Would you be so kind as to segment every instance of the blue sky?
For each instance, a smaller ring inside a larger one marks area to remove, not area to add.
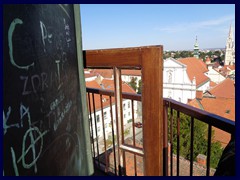
[[[230,24],[232,24],[235,38],[235,5],[233,4],[179,4],[128,4],[120,4],[116,5],[110,4],[99,4],[95,5],[91,4],[81,4],[80,7],[81,12],[82,36],[83,49],[94,49],[117,48],[141,46],[154,45],[163,45],[165,50],[192,50],[197,35],[199,48],[224,48],[229,30]]]

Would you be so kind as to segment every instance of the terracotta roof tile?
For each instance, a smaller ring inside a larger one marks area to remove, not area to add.
[[[113,78],[113,70],[111,69],[93,69],[92,72],[93,73],[97,75],[100,75],[104,78]]]
[[[114,82],[113,80],[109,80],[103,79],[102,83],[100,86],[95,80],[93,81],[86,82],[86,87],[90,88],[103,89],[110,90],[114,90]],[[94,94],[95,111],[101,109],[101,102],[100,95],[96,94]],[[127,84],[125,83],[122,83],[122,91],[125,92],[135,94],[137,93]],[[110,106],[110,97],[108,96],[102,96],[102,100],[103,108]],[[90,97],[90,102],[94,101],[93,100],[92,94]],[[112,97],[112,105],[115,102],[114,97]],[[93,112],[93,106],[92,104],[94,103],[91,103],[91,111]]]
[[[216,82],[210,81],[210,87],[212,88],[216,86],[218,84],[214,83]]]
[[[110,90],[114,90],[114,82],[113,80],[103,79],[101,83],[105,89]],[[136,93],[132,88],[132,87],[128,85],[129,84],[123,82],[122,85],[122,92],[124,92],[136,94]]]
[[[220,83],[210,90],[209,91],[211,94],[217,97],[231,98],[235,98],[235,88],[234,81],[228,78],[225,79],[225,80]]]
[[[220,97],[212,98],[207,97],[203,97],[202,100],[198,100],[196,99],[192,100],[189,104],[190,105],[197,108],[201,109],[202,106],[203,108],[203,110],[231,120],[234,121],[235,121],[235,99],[224,98]],[[230,134],[223,131],[214,127],[213,128],[215,131],[214,139],[215,141],[219,141],[224,147],[226,146],[230,139]]]
[[[178,61],[186,65],[187,65],[187,73],[191,81],[192,81],[195,76],[196,79],[196,85],[198,86],[204,83],[205,83],[210,80],[204,73],[208,71],[206,64],[201,60],[194,57],[188,57],[190,58],[186,58],[178,59]]]
[[[122,70],[121,73],[122,75],[126,75],[137,76],[141,76],[141,70]]]

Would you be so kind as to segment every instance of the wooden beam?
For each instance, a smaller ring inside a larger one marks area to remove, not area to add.
[[[141,67],[142,57],[142,52],[141,54],[142,49],[147,48],[149,48],[147,46],[145,47],[123,48],[110,49],[92,50],[83,51],[83,56],[84,60],[86,63],[86,67],[91,68],[111,68],[115,67],[124,68],[139,68]],[[152,47],[155,48],[159,46],[149,46],[150,49]]]
[[[89,67],[96,68],[103,68],[122,67],[139,67],[141,62],[140,49],[138,48],[126,48],[122,49],[116,49],[96,50],[89,50],[84,53],[87,60],[86,65],[89,69]]]
[[[163,174],[163,113],[163,67],[163,50],[162,46],[158,47],[151,47],[142,49],[142,63],[141,61],[142,69],[142,95],[143,117],[143,131],[144,165],[144,175],[149,176],[162,176]]]

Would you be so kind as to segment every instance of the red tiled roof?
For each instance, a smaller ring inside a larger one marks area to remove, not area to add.
[[[200,100],[195,99],[188,103],[190,105],[197,108],[202,109],[206,111],[220,116],[231,120],[234,121],[235,121],[235,99],[225,98],[220,97],[212,98],[202,96],[204,97]],[[223,131],[214,127],[215,132],[214,139],[215,141],[219,141],[223,146],[226,146],[230,139],[230,134]]]
[[[210,87],[212,88],[216,86],[218,84],[214,83],[216,82],[210,81]]]
[[[101,98],[99,94],[94,94],[94,101],[95,109],[96,111],[100,109],[101,109],[101,102],[102,100],[102,104],[103,108],[106,107],[110,106],[110,98],[109,96],[105,96],[103,95],[101,100]],[[94,80],[95,81],[92,81],[86,82],[86,87],[91,88],[102,89],[100,85]],[[90,95],[90,100],[87,95],[88,102],[89,100],[91,103],[91,109],[90,109],[93,114],[94,109],[93,104],[93,98],[91,94]],[[113,105],[115,101],[114,100],[114,96],[112,99],[112,103]]]
[[[220,97],[212,98],[202,96],[204,97],[200,100],[199,100],[203,108],[206,111],[220,116],[231,120],[234,121],[235,121],[235,99],[224,98]],[[200,108],[198,101],[198,100],[194,99],[188,104],[195,107]],[[229,113],[225,113],[228,111],[229,111]]]
[[[87,81],[86,83],[86,87],[91,88],[96,88],[100,89],[102,87],[94,80],[92,81]]]
[[[228,68],[232,70],[235,70],[235,65],[226,65],[222,68]]]
[[[229,75],[230,71],[235,70],[235,65],[225,65],[225,66],[217,70],[224,76],[225,76]]]
[[[228,78],[225,79],[225,80],[220,83],[210,90],[209,91],[211,94],[217,97],[231,98],[235,98],[235,88],[234,81]]]
[[[126,75],[137,76],[141,76],[141,70],[122,70],[121,73],[122,75]]]
[[[110,90],[114,90],[114,80],[103,79],[101,83],[105,89]]]
[[[114,80],[111,80],[103,79],[101,83],[104,87],[105,89],[110,90],[114,90]],[[126,83],[122,83],[122,92],[124,92],[136,94],[136,93],[132,88],[131,86],[130,86]]]
[[[113,70],[111,69],[95,69],[91,71],[93,72],[91,73],[97,74],[95,75],[100,75],[104,78],[112,78],[113,74]]]
[[[178,61],[186,65],[187,65],[187,73],[191,81],[192,81],[195,76],[196,79],[196,86],[198,86],[204,83],[205,83],[210,80],[204,73],[208,71],[208,69],[205,63],[201,60],[194,57],[188,57],[190,58],[186,58],[178,59]]]
[[[97,75],[95,74],[90,71],[84,71],[85,78],[93,77]]]
[[[103,89],[110,90],[114,90],[114,82],[113,80],[109,80],[103,79],[102,84],[103,85],[99,85],[95,80],[93,81],[86,82],[86,87],[91,88]],[[94,98],[95,110],[97,110],[101,109],[101,102],[100,95],[96,94],[94,94]],[[136,94],[136,93],[128,84],[124,83],[122,83],[122,92],[133,93],[131,94]],[[108,96],[104,96],[103,94],[102,99],[103,108],[110,106],[110,97]],[[91,94],[90,96],[90,102],[94,101],[93,100],[93,98]],[[93,103],[91,103],[91,112],[93,112]],[[114,97],[112,97],[112,105],[115,102]]]

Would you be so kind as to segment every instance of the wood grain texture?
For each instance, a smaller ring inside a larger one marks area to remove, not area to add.
[[[99,50],[88,50],[83,52],[85,61],[86,61],[86,67],[91,68],[110,68],[114,67],[129,68],[137,68],[141,67],[142,57],[142,49],[147,48],[156,48],[160,46],[145,46],[147,47],[127,48],[105,49]]]
[[[144,175],[151,176],[159,176],[163,175],[163,107],[163,99],[162,95],[163,87],[163,46],[148,46],[144,47],[131,48],[117,49],[95,50],[83,51],[87,69],[88,68],[117,68],[121,69],[128,68],[142,68],[142,87],[143,125],[143,134],[144,168]]]
[[[142,80],[143,78],[142,85],[142,95],[143,117],[143,127],[144,163],[144,175],[149,176],[163,176],[163,99],[162,95],[163,87],[163,63],[162,54],[163,52],[162,47],[152,47],[150,48],[144,48],[142,54]]]

